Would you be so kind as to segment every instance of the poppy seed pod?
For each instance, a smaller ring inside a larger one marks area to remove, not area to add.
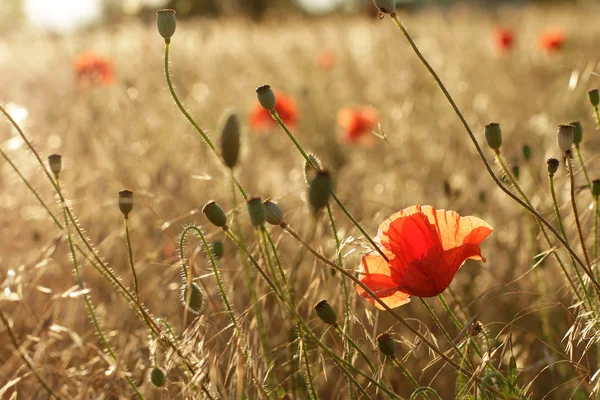
[[[247,207],[251,222],[254,227],[263,227],[265,222],[267,221],[267,211],[260,197],[251,197],[247,202]]]
[[[151,374],[151,381],[154,386],[159,387],[163,387],[165,384],[165,377],[164,373],[160,368],[156,367],[152,369]]]
[[[318,171],[314,179],[310,182],[309,189],[309,203],[311,207],[316,211],[327,206],[330,197],[330,193],[332,189],[332,182],[331,177],[328,171]]]
[[[52,173],[53,173],[57,179],[62,169],[62,156],[58,154],[53,154],[48,157],[48,164]]]
[[[234,168],[238,162],[240,151],[240,124],[238,116],[234,113],[230,113],[225,115],[220,124],[221,152],[224,163],[230,168]]]
[[[524,145],[522,148],[522,153],[523,157],[527,162],[530,161],[532,153],[532,150],[530,146],[528,145]]]
[[[261,106],[267,110],[272,111],[275,109],[276,102],[276,98],[274,93],[269,85],[263,85],[256,89],[257,98]]]
[[[390,334],[385,333],[381,333],[377,338],[377,344],[380,351],[386,356],[391,357],[395,356],[396,347],[396,343]]]
[[[184,305],[189,311],[195,314],[201,314],[203,307],[203,294],[201,289],[195,282],[190,285],[191,290],[188,294],[188,287],[186,284],[182,285],[181,292],[181,298]]]
[[[280,207],[269,199],[268,199],[263,202],[267,213],[266,221],[270,224],[273,225],[280,225],[284,222],[284,218],[283,213]]]
[[[175,10],[169,9],[163,9],[156,12],[157,27],[160,34],[165,40],[166,43],[170,43],[170,39],[175,32],[176,28],[176,14]]]
[[[499,123],[491,123],[485,126],[484,134],[487,142],[490,148],[497,152],[498,152],[502,144],[502,135]]]
[[[396,11],[396,0],[373,0],[374,3],[378,10],[383,13],[390,14]]]
[[[314,308],[319,318],[325,323],[331,325],[337,325],[337,315],[335,309],[329,304],[327,300],[322,300],[315,305]]]
[[[581,123],[578,121],[573,121],[575,122],[571,122],[568,124],[574,126],[574,136],[573,143],[574,143],[576,147],[578,147],[582,140],[583,136],[583,129]]]
[[[320,159],[315,155],[311,153],[307,154],[310,164],[308,160],[304,160],[304,179],[307,184],[311,184],[310,183],[317,171],[322,169],[322,165]],[[313,164],[318,169],[313,168]]]
[[[133,210],[133,192],[129,190],[123,190],[118,193],[118,205],[125,218],[128,218],[129,213]]]
[[[555,158],[551,158],[547,160],[547,168],[548,172],[550,175],[554,175],[557,171],[560,164],[559,160]]]
[[[224,246],[223,242],[219,241],[214,241],[216,242],[212,242],[209,246],[209,249],[212,255],[218,259],[222,258],[222,257],[224,253]]]
[[[210,222],[214,225],[218,227],[225,227],[227,222],[227,218],[223,210],[216,202],[211,200],[203,207],[202,211],[206,216]]]
[[[598,107],[600,103],[600,94],[598,89],[592,89],[594,90],[590,90],[588,94],[589,94],[590,103],[591,103],[593,107]]]
[[[558,143],[559,147],[563,153],[567,152],[571,149],[574,139],[575,129],[574,125],[562,124],[558,126],[558,130],[557,135]]]
[[[480,334],[484,329],[483,325],[480,321],[476,321],[472,323],[469,329],[469,332],[470,336],[476,336]]]
[[[516,180],[518,180],[520,176],[520,169],[519,165],[516,164],[511,167],[511,171]]]
[[[595,198],[598,198],[600,195],[600,179],[596,179],[592,181],[592,193]]]

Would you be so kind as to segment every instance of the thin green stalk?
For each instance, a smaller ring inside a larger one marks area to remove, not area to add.
[[[588,172],[582,157],[581,155],[579,143],[575,147],[577,155],[587,183],[590,190],[591,192],[592,188],[592,183],[589,177]]]
[[[68,207],[65,202],[61,203],[63,209],[64,223],[71,254],[71,256],[77,278],[79,288],[83,293],[84,301],[89,314],[92,320],[95,329],[102,342],[104,347],[115,363],[116,368],[119,362],[116,355],[101,329],[89,296],[85,291],[85,285],[79,267],[76,254],[69,227],[69,219],[66,211]],[[139,399],[144,399],[144,396],[140,392],[129,376],[125,373],[124,378]],[[56,177],[56,184],[60,193],[62,193],[59,177]]]
[[[128,251],[130,267],[131,269],[134,282],[134,288],[136,297],[139,303],[140,302],[139,293],[139,288],[137,276],[134,265],[130,235],[129,225],[128,222],[129,220],[127,216],[124,217],[124,222],[126,234],[126,239]]]
[[[581,267],[585,270],[585,266],[583,262],[555,228],[534,208],[523,201],[503,185],[494,172],[486,158],[473,132],[456,103],[435,71],[422,54],[406,29],[398,18],[395,12],[389,15],[398,27],[421,62],[436,82],[440,88],[462,124],[470,138],[488,173],[496,184],[503,192],[517,203],[530,212],[533,216],[544,224],[574,258]],[[600,284],[592,274],[590,279],[596,288],[600,291]]]
[[[11,342],[13,345],[16,351],[26,364],[29,369],[36,378],[40,384],[41,384],[51,397],[53,397],[59,400],[63,400],[63,397],[55,393],[46,380],[35,370],[33,361],[21,350],[17,339],[10,325],[3,312],[0,309],[0,320],[2,320]]]
[[[594,106],[594,113],[597,125],[600,129],[600,113],[599,108],[598,106]]]
[[[171,94],[179,109],[200,135],[210,148],[223,167],[228,170],[231,178],[235,183],[238,189],[245,199],[249,197],[233,173],[231,169],[227,168],[220,156],[215,146],[207,134],[196,122],[187,111],[179,99],[174,89],[171,79],[169,69],[169,53],[170,43],[165,43],[164,70],[167,83]]]
[[[595,197],[594,198],[594,229],[594,259],[597,264],[598,261],[599,236],[599,222],[600,218],[599,201],[599,197],[597,196]]]
[[[376,371],[375,367],[371,361],[368,356],[358,345],[347,332],[344,331],[339,325],[335,325],[334,329],[335,329],[342,339],[342,340],[347,339],[350,344],[362,357],[366,362],[373,373]]]
[[[303,336],[302,332],[299,332],[299,337],[301,341],[301,348],[303,361],[304,361],[306,377],[305,378],[306,383],[309,390],[309,396],[311,400],[316,400],[319,398],[314,387],[313,381],[313,377],[311,371],[310,364],[308,358],[307,344],[306,343],[302,336]]]
[[[415,388],[416,389],[420,388],[421,386],[418,382],[412,375],[408,369],[399,361],[397,357],[393,356],[394,357],[388,357],[391,358],[394,365],[398,367],[407,378],[410,382]]]

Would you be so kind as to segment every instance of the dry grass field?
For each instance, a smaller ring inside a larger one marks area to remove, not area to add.
[[[44,399],[50,396],[36,375],[58,396],[67,399],[133,398],[126,376],[144,398],[263,398],[258,381],[271,398],[310,398],[310,385],[321,399],[391,398],[379,386],[354,371],[352,386],[336,362],[312,338],[295,336],[296,319],[223,231],[210,224],[200,209],[210,200],[216,200],[235,222],[229,224],[262,266],[268,264],[241,197],[232,186],[230,176],[176,106],[164,79],[164,42],[153,25],[133,22],[52,38],[19,27],[0,38],[0,104],[17,120],[45,161],[48,154],[61,153],[64,166],[59,180],[68,204],[96,251],[128,288],[133,288],[123,217],[117,205],[118,191],[132,189],[135,203],[128,222],[140,298],[154,318],[167,320],[172,333],[159,322],[163,340],[156,340],[130,303],[92,265],[95,261],[71,225],[73,240],[85,251],[76,253],[86,290],[78,286],[66,232],[58,227],[10,163],[9,159],[64,226],[60,201],[35,157],[5,117],[0,129],[0,263],[0,399]],[[494,232],[480,245],[487,262],[467,261],[442,296],[455,314],[448,313],[436,297],[413,301],[394,310],[471,375],[457,372],[396,319],[358,296],[354,285],[347,278],[348,298],[343,295],[342,276],[310,253],[279,227],[267,226],[292,286],[298,313],[322,342],[342,358],[349,352],[352,365],[405,400],[418,388],[430,386],[443,398],[517,398],[548,399],[587,398],[597,383],[600,305],[588,280],[589,303],[578,301],[553,256],[560,256],[572,280],[577,282],[568,254],[552,234],[548,245],[533,217],[495,186],[456,114],[391,19],[332,16],[314,19],[287,17],[257,25],[245,20],[179,20],[170,47],[170,66],[174,87],[192,117],[219,144],[219,119],[233,109],[242,121],[242,155],[233,172],[248,194],[274,199],[283,210],[286,222],[328,260],[337,261],[336,245],[326,211],[314,218],[308,206],[303,157],[277,124],[259,130],[250,123],[258,86],[265,84],[295,99],[297,123],[290,127],[305,150],[319,156],[334,178],[336,195],[371,237],[379,225],[393,213],[418,203],[477,217],[494,226]],[[600,178],[600,137],[587,91],[600,86],[598,8],[520,8],[491,11],[459,8],[398,15],[459,106],[498,176],[504,175],[483,135],[485,124],[499,122],[503,132],[502,157],[519,171],[518,183],[534,207],[557,228],[545,160],[564,157],[556,142],[556,124],[579,120],[584,128],[580,149],[590,180]],[[242,335],[240,340],[225,308],[201,241],[189,234],[185,258],[204,293],[202,316],[188,313],[181,302],[180,232],[191,223],[202,227],[209,241],[222,241],[225,249],[218,269]],[[369,243],[332,200],[344,269],[355,275]],[[339,109],[368,105],[379,112],[379,124],[367,140],[349,143],[337,119]],[[574,165],[579,216],[594,272],[594,200],[577,156]],[[563,163],[554,177],[558,202],[571,247],[582,257],[570,197],[569,175]],[[89,51],[106,57],[114,66],[110,85],[79,79],[73,65],[78,54]],[[375,369],[315,313],[312,306],[325,298],[337,310],[338,320]],[[376,337],[386,331],[397,341],[396,358],[417,382],[416,388],[400,369],[378,351]],[[559,50],[551,53],[538,46],[540,32],[561,28],[567,40]],[[510,27],[515,35],[514,47],[502,55],[494,49],[493,37],[497,27]],[[117,358],[111,358],[97,335],[84,301],[87,292],[101,327]],[[155,388],[148,375],[156,365],[167,375],[165,387]],[[424,305],[429,305],[451,338],[449,342]],[[473,321],[480,321],[485,332],[469,336]],[[515,374],[510,361],[517,361],[517,389],[508,389]],[[529,162],[521,155],[524,144],[532,149]],[[346,305],[350,311],[349,324],[344,324]],[[180,355],[194,368],[187,371]],[[323,52],[332,59],[323,66]]]

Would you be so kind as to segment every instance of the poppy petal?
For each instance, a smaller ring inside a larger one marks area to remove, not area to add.
[[[388,275],[376,274],[370,274],[361,278],[361,282],[374,292],[388,307],[395,308],[410,302],[409,295],[398,290],[398,286]],[[358,294],[380,309],[385,309],[382,305],[377,302],[361,287],[357,285],[357,290]]]

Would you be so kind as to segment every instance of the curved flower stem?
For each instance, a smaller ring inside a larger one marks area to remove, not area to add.
[[[417,380],[413,377],[409,370],[405,367],[404,366],[396,356],[392,356],[391,359],[393,364],[400,369],[410,382],[415,388],[415,389],[419,389],[421,387]],[[426,396],[422,394],[421,396],[426,399],[427,398]]]
[[[358,345],[352,338],[349,334],[344,331],[339,325],[335,325],[334,328],[339,335],[342,340],[347,339],[350,344],[362,357],[366,362],[373,373],[376,371],[375,367],[367,355]]]
[[[562,244],[584,270],[588,272],[583,262],[555,228],[534,208],[527,204],[505,187],[495,174],[484,154],[474,134],[454,100],[437,74],[422,54],[399,19],[396,13],[389,14],[394,22],[401,31],[411,47],[419,59],[434,79],[442,91],[458,117],[474,145],[487,171],[495,183],[504,193],[532,214],[537,219],[545,225]],[[600,291],[600,285],[593,275],[589,277],[596,289]]]
[[[16,351],[23,360],[29,369],[49,395],[59,400],[63,400],[63,397],[54,392],[46,380],[35,370],[33,361],[21,350],[17,339],[10,325],[3,312],[0,309],[0,320],[2,321],[11,342]]]
[[[575,145],[575,147],[579,162],[584,173],[585,178],[589,189],[592,190],[592,184],[588,174],[588,172],[582,157],[581,155],[580,148],[579,144]]]
[[[171,94],[178,107],[182,113],[200,135],[210,148],[222,166],[227,169],[233,181],[234,181],[238,189],[245,199],[249,198],[247,194],[240,183],[234,175],[232,170],[226,167],[219,154],[215,146],[208,135],[196,122],[187,111],[179,99],[172,84],[169,69],[169,53],[170,43],[165,43],[164,70],[167,83]]]
[[[598,128],[600,128],[600,113],[599,108],[598,106],[594,106],[594,114]]]
[[[124,217],[124,222],[126,234],[126,241],[128,250],[129,262],[133,277],[135,294],[138,302],[140,302],[139,293],[139,288],[137,276],[134,265],[130,235],[130,233],[128,221],[129,221],[128,217]]]
[[[474,375],[462,367],[449,357],[434,344],[377,296],[372,290],[352,274],[330,261],[308,245],[288,224],[284,222],[280,226],[314,255],[325,264],[343,274],[359,286],[372,298],[378,303],[413,334],[417,337],[438,356],[456,370],[465,374],[478,383],[483,383],[482,379]],[[486,388],[500,398],[508,398],[495,388],[486,384]]]
[[[377,245],[360,224],[347,209],[339,199],[333,190],[331,190],[331,195],[332,197],[348,218],[359,230],[364,237],[368,240],[375,250],[379,252],[384,259],[389,262],[389,259]],[[270,113],[272,117],[280,126],[285,132],[307,162],[315,171],[319,169],[309,157],[293,134],[281,119],[275,110],[271,110]]]
[[[594,256],[594,260],[597,264],[598,260],[599,237],[599,223],[600,217],[599,202],[599,198],[596,196],[594,199]]]
[[[239,348],[249,370],[256,387],[265,399],[269,398],[267,392],[254,375],[252,365],[253,361],[250,360],[249,353],[244,343],[243,336],[244,338],[243,331],[238,322],[235,314],[227,296],[216,261],[211,251],[205,236],[199,227],[192,225],[185,228],[181,235],[181,241],[185,240],[185,238],[188,232],[193,231],[201,240],[213,271],[217,285],[218,290],[234,330]]]
[[[66,211],[68,208],[66,202],[61,202],[61,206],[63,209],[64,222],[72,260],[77,278],[79,289],[84,292],[83,295],[85,304],[95,329],[103,345],[115,364],[115,369],[119,362],[117,357],[110,344],[102,331],[89,296],[85,289],[83,278],[81,274],[69,226],[69,219]],[[136,395],[137,398],[144,399],[144,396],[139,391],[137,387],[128,375],[126,373],[124,377],[127,382]],[[57,177],[55,181],[60,194],[62,195],[60,181]]]
[[[515,189],[529,206],[533,207],[529,199],[522,189],[505,162],[499,151],[495,152],[496,159],[505,174]],[[556,251],[553,254],[564,275],[570,284],[573,291],[580,301],[583,301],[574,283],[571,279],[562,260]],[[582,289],[592,309],[593,307],[583,281],[581,273],[572,255],[571,258],[572,263]],[[552,249],[553,245],[544,227],[538,219],[536,219],[538,226],[541,231],[548,246]],[[555,209],[561,232],[568,246],[569,244],[557,206],[555,204]],[[555,196],[552,183],[553,198],[555,199]]]
[[[311,340],[317,344],[333,361],[345,367],[341,370],[350,380],[354,379],[348,371],[351,371],[364,377],[372,383],[377,386],[387,394],[394,398],[399,399],[400,397],[392,391],[370,376],[338,356],[314,334],[297,310],[292,307],[288,304],[280,293],[278,293],[276,288],[269,277],[265,274],[263,269],[242,242],[225,226],[223,229],[230,238],[247,257],[267,282],[280,301],[287,306],[288,312],[297,319],[297,321],[303,330]]]

